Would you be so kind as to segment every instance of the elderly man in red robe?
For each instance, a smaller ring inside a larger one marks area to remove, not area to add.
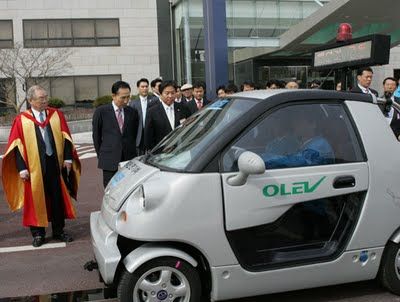
[[[23,208],[23,225],[29,227],[33,237],[33,247],[40,247],[45,241],[45,228],[51,221],[53,239],[65,242],[72,242],[72,237],[63,230],[65,225],[64,218],[71,219],[77,217],[71,197],[76,199],[81,169],[80,162],[72,141],[71,135],[62,112],[48,107],[48,96],[46,90],[37,85],[30,88],[27,93],[31,109],[19,114],[15,119],[12,126],[6,152],[3,159],[2,170],[2,179],[5,195],[11,210],[15,211]]]

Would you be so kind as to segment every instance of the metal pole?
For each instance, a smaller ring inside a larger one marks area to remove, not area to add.
[[[186,0],[185,3],[184,25],[184,41],[185,53],[184,51],[185,61],[186,81],[188,83],[192,83],[191,58],[190,37],[189,12],[189,0]]]
[[[220,85],[228,83],[228,53],[227,38],[226,15],[226,5],[225,0],[203,0],[204,24],[205,64],[205,74],[208,98],[212,99],[216,97],[216,88]]]
[[[170,19],[170,23],[171,37],[170,36],[171,44],[171,55],[172,73],[172,77],[175,81],[175,58],[174,39],[174,30],[173,23],[172,4],[172,0],[169,0]]]

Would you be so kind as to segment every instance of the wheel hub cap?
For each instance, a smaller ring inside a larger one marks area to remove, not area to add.
[[[170,301],[189,302],[191,297],[191,293],[189,281],[182,272],[172,267],[166,266],[157,266],[143,273],[137,282],[133,290],[133,302],[163,302]]]
[[[164,290],[162,290],[157,293],[157,298],[162,301],[163,300],[165,300],[168,296],[168,292]]]

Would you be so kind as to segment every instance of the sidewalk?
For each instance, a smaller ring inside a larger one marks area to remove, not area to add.
[[[68,122],[68,125],[71,133],[75,134],[79,134],[78,139],[80,139],[80,134],[85,139],[79,143],[92,143],[91,138],[89,142],[89,140],[92,128],[92,121],[90,120],[80,120],[78,121],[72,121]],[[0,143],[6,143],[8,140],[11,126],[9,125],[7,126],[0,126]],[[88,137],[88,139],[85,138]]]
[[[92,138],[92,133],[91,131],[89,132],[74,133],[73,132],[72,137],[74,144],[91,144],[93,143]]]
[[[75,240],[63,246],[50,246],[60,243],[51,239],[51,227],[47,229],[47,241],[46,248],[30,250],[24,247],[31,247],[32,237],[28,228],[22,226],[22,211],[11,212],[3,197],[4,193],[0,184],[0,250],[2,249],[0,256],[0,298],[39,295],[54,293],[96,289],[104,287],[100,282],[96,271],[88,272],[82,268],[87,261],[93,260],[93,250],[90,238],[90,228],[89,217],[91,212],[100,210],[104,191],[101,172],[97,167],[97,158],[90,158],[82,161],[82,174],[78,194],[78,198],[75,203],[77,219],[67,220],[65,229]],[[80,134],[77,139],[83,141],[90,137],[90,132],[86,134]]]

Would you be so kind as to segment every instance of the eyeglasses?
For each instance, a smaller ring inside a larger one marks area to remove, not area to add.
[[[47,95],[45,96],[38,97],[32,100],[36,101],[47,101],[48,100],[48,96]]]

